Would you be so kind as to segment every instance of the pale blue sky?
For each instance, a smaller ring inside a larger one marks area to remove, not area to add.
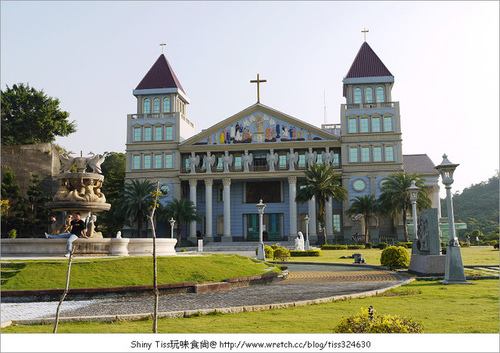
[[[324,94],[326,90],[327,123],[339,123],[342,98],[342,81],[363,41],[362,28],[369,29],[367,41],[395,77],[393,100],[400,101],[404,154],[428,154],[436,165],[441,163],[443,153],[447,153],[451,161],[460,165],[456,173],[454,191],[490,178],[499,167],[499,2],[165,2],[161,1],[147,2],[18,2],[1,1],[1,86],[24,82],[61,100],[61,106],[78,125],[78,132],[66,138],[58,138],[57,142],[68,150],[88,152],[125,151],[127,114],[135,113],[136,101],[132,91],[161,53],[160,42],[167,42],[165,53],[191,101],[186,113],[199,132],[255,103],[256,99],[255,85],[248,82],[259,74],[268,82],[261,85],[261,103],[318,126],[324,121]]]

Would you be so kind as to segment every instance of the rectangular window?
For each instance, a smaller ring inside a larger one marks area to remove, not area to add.
[[[242,163],[241,165],[242,157],[240,156],[235,156],[234,159],[234,169],[237,170],[241,170],[242,168]]]
[[[369,132],[368,125],[368,118],[361,118],[360,121],[360,131],[361,133],[365,133]]]
[[[362,147],[361,150],[361,161],[364,162],[369,162],[370,160],[370,147]]]
[[[134,155],[133,158],[133,169],[140,169],[140,162],[141,162],[140,160],[141,156],[139,155]]]
[[[352,118],[350,119],[349,120],[349,133],[356,133],[357,131],[357,125],[356,118]]]
[[[322,159],[322,155],[323,154],[319,153],[317,155],[316,163],[319,164],[323,163]]]
[[[381,162],[382,160],[382,148],[379,146],[377,146],[373,148],[373,161],[376,162]]]
[[[245,182],[245,203],[258,204],[261,198],[266,203],[278,203],[283,202],[282,198],[281,185],[281,181],[264,181],[260,182]]]
[[[394,147],[392,146],[386,146],[385,149],[385,160],[388,161],[394,161]]]
[[[165,168],[173,168],[173,155],[171,154],[166,154],[165,157]]]
[[[165,139],[168,140],[173,140],[173,127],[171,126],[167,126],[165,130]]]
[[[161,126],[157,126],[156,128],[155,126],[155,140],[158,141],[162,140],[162,128]]]
[[[341,231],[341,217],[339,213],[334,213],[333,216],[333,231],[336,233],[340,233]]]
[[[217,160],[217,164],[216,169],[219,170],[223,170],[223,159],[222,157],[218,157]]]
[[[349,160],[351,163],[354,162],[358,162],[358,148],[356,147],[351,147],[349,150]]]
[[[162,158],[161,154],[155,154],[154,159],[154,168],[158,169],[162,167]]]
[[[135,127],[134,130],[134,141],[141,141],[141,128],[139,127]]]
[[[382,131],[380,129],[381,125],[380,124],[380,117],[375,117],[373,118],[372,119],[372,132],[378,132]]]
[[[218,184],[217,193],[217,200],[218,202],[222,202],[224,201],[223,184]]]
[[[392,121],[392,117],[384,117],[384,131],[393,131]]]
[[[306,164],[305,158],[305,154],[300,154],[299,156],[298,167],[301,168],[305,168]]]
[[[286,155],[279,155],[279,168],[282,169],[286,169]]]
[[[335,152],[333,156],[332,165],[333,163],[334,168],[338,168],[340,167],[339,154],[340,153]]]
[[[144,169],[150,169],[151,167],[151,155],[144,155]]]
[[[150,127],[145,127],[144,130],[144,140],[147,141],[151,141],[152,137],[152,128]]]

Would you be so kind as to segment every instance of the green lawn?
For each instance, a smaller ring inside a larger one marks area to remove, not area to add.
[[[256,275],[272,271],[280,271],[275,265],[238,255],[215,254],[202,256],[158,257],[158,283],[199,282],[218,282],[228,278]],[[153,283],[152,257],[133,257],[129,258],[77,259],[72,262],[70,288],[127,286],[138,285],[149,285]],[[68,260],[32,260],[28,261],[13,261],[9,263],[2,261],[2,290],[51,289],[64,288],[66,279],[67,267]]]
[[[341,256],[350,256],[355,253],[361,253],[369,265],[380,265],[380,258],[382,250],[378,249],[366,249],[344,250],[322,250],[322,256],[318,257],[298,257],[290,258],[290,261],[324,262],[337,263],[342,263],[353,264],[353,258],[342,259]],[[490,246],[491,247],[462,247],[461,251],[464,265],[494,265],[498,266],[500,261],[499,251]],[[410,255],[411,255],[411,249],[407,249]]]
[[[375,307],[376,313],[405,316],[423,324],[425,333],[499,333],[499,280],[477,280],[471,285],[451,285],[445,286],[436,281],[416,281],[374,297],[347,300],[330,303],[257,312],[212,315],[175,319],[158,319],[158,332],[163,333],[331,333],[342,317],[359,313],[361,308],[366,308],[371,305]],[[152,320],[142,320],[133,322],[102,323],[98,322],[59,323],[58,333],[152,333]],[[11,326],[2,329],[2,333],[52,333],[53,325]]]

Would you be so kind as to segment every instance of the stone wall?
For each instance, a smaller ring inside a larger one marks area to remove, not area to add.
[[[52,177],[59,173],[60,165],[58,152],[54,145],[50,143],[40,143],[42,144],[28,145],[2,146],[1,155],[1,168],[2,176],[9,166],[15,175],[15,183],[20,185],[20,192],[22,196],[26,197],[26,193],[30,184],[30,180],[35,172],[41,181],[40,186],[41,191],[43,191],[45,196],[53,196],[58,189],[58,184]]]

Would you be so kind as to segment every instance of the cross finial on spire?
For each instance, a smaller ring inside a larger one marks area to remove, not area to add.
[[[364,40],[366,43],[366,33],[370,31],[369,30],[368,31],[365,27],[363,31],[361,31],[364,35]]]
[[[260,103],[260,83],[263,83],[268,81],[266,80],[260,80],[260,76],[261,75],[257,74],[257,80],[252,80],[249,82],[253,83],[257,83],[257,103]]]
[[[167,44],[162,41],[162,43],[158,45],[162,47],[162,54],[164,54],[164,48],[166,45]]]

